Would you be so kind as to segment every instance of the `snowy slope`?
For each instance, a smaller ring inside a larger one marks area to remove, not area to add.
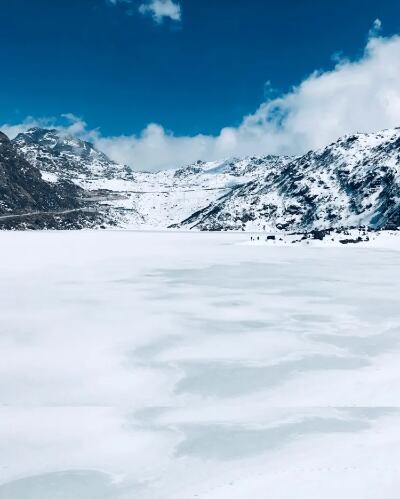
[[[206,207],[231,191],[235,187],[245,185],[249,182],[263,175],[266,169],[272,169],[281,168],[288,159],[271,156],[263,158],[249,158],[218,162],[199,162],[184,168],[153,173],[139,172],[135,173],[132,180],[116,179],[88,180],[81,182],[82,187],[89,189],[103,189],[118,193],[117,199],[105,202],[114,208],[116,213],[120,214],[120,223],[125,227],[165,228],[181,221],[198,211]]]
[[[62,133],[54,129],[33,128],[24,133],[21,133],[12,141],[26,159],[43,172],[51,175],[48,179],[54,181],[59,178],[71,180],[79,180],[88,177],[95,178],[131,178],[131,169],[127,166],[118,164],[109,159],[106,155],[99,151],[90,143]]]
[[[252,157],[204,163],[200,161],[183,168],[155,173],[135,172],[129,167],[115,163],[89,143],[75,138],[62,135],[55,130],[35,129],[17,136],[13,141],[25,158],[40,170],[44,179],[52,183],[64,178],[90,191],[90,199],[96,199],[100,210],[106,210],[110,222],[124,228],[177,228],[207,230],[305,230],[366,225],[378,228],[388,228],[400,225],[400,128],[369,134],[358,134],[344,137],[326,147],[299,157]]]
[[[290,161],[281,169],[270,172],[262,178],[257,178],[241,188],[237,188],[202,211],[191,216],[179,226],[208,230],[257,230],[261,229],[304,230],[349,226],[367,225],[378,228],[400,226],[400,129],[393,129],[374,134],[360,134],[344,137],[322,149],[309,152],[303,156]]]
[[[200,162],[174,170],[161,171],[157,173],[134,172],[127,166],[117,164],[87,142],[68,136],[60,135],[58,131],[34,128],[25,133],[19,134],[13,141],[24,157],[41,170],[43,178],[52,183],[64,178],[79,185],[96,196],[101,207],[106,208],[118,225],[125,228],[158,228],[163,229],[184,220],[194,213],[206,207],[228,193],[235,187],[243,185],[264,175],[266,171],[279,169],[290,159],[286,157],[269,156],[257,158],[232,159],[228,161]]]

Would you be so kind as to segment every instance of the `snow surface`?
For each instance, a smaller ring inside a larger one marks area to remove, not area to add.
[[[112,208],[115,220],[120,228],[131,229],[163,230],[170,226],[181,222],[200,210],[205,208],[231,191],[233,187],[244,185],[257,178],[264,177],[268,169],[279,169],[289,161],[288,157],[267,156],[263,158],[248,158],[208,162],[200,162],[181,168],[162,171],[155,173],[135,172],[131,178],[119,175],[97,176],[90,172],[67,178],[88,191],[106,190],[115,196],[105,196],[100,205]],[[43,171],[43,165],[38,162],[37,166]]]
[[[398,499],[400,487],[400,304],[400,240],[387,233],[364,246],[325,246],[248,244],[250,234],[215,233],[95,232],[48,232],[0,232],[0,352],[0,499],[243,499],[253,498],[294,499]]]

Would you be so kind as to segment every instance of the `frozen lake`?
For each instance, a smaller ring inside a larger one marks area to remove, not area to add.
[[[0,499],[266,499],[398,499],[400,484],[400,251],[382,248],[243,245],[250,237],[245,234],[205,234],[118,232],[4,232],[0,234]]]

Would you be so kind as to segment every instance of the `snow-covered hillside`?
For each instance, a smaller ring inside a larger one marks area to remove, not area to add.
[[[204,230],[270,230],[297,231],[366,225],[376,228],[393,228],[400,225],[400,128],[369,134],[358,134],[344,137],[324,148],[298,157],[283,157],[273,156],[240,158],[205,163],[200,161],[185,167],[153,173],[133,171],[130,167],[117,164],[87,142],[61,134],[55,130],[46,130],[35,128],[17,136],[13,142],[21,155],[40,170],[44,179],[49,182],[68,180],[87,190],[91,203],[95,200],[98,209],[105,212],[108,223],[124,228],[151,228],[164,229],[168,227]]]
[[[107,199],[103,202],[112,207],[119,218],[119,223],[125,227],[166,228],[183,220],[208,206],[229,193],[236,187],[245,185],[255,179],[263,176],[266,169],[280,169],[287,159],[271,156],[263,158],[248,158],[217,162],[198,162],[181,169],[161,171],[156,173],[136,172],[132,179],[108,179],[96,180],[88,179],[80,184],[84,188],[92,190],[102,189],[116,193],[114,199]]]
[[[45,173],[45,178],[49,180],[63,179],[80,181],[88,176],[93,179],[98,178],[131,178],[131,169],[124,165],[120,165],[109,159],[106,155],[99,151],[90,143],[76,138],[69,135],[65,135],[54,129],[32,128],[26,132],[18,134],[12,141],[22,155],[32,164]]]
[[[41,170],[44,179],[50,182],[66,179],[73,182],[95,194],[101,207],[106,208],[109,215],[119,226],[126,228],[136,228],[141,227],[162,229],[181,222],[196,212],[205,208],[237,187],[264,176],[266,171],[280,170],[290,158],[273,156],[233,159],[226,161],[200,162],[181,168],[152,173],[144,172],[134,172],[127,166],[117,164],[96,149],[89,143],[72,137],[60,135],[56,130],[47,130],[34,128],[18,135],[13,142],[23,156]]]
[[[212,204],[204,210],[192,216],[178,226],[209,230],[258,230],[262,229],[305,230],[364,225],[379,228],[400,227],[400,128],[373,134],[358,134],[344,137],[320,150],[307,152],[304,156],[292,159],[281,168],[266,172],[265,176],[255,179],[242,187],[232,190],[228,195]]]

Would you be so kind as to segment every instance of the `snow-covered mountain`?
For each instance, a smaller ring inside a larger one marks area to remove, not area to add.
[[[32,128],[26,132],[18,134],[12,141],[22,155],[33,165],[40,169],[44,177],[54,181],[60,179],[77,180],[84,179],[88,176],[93,179],[98,178],[131,178],[131,169],[127,166],[118,164],[109,159],[105,154],[99,151],[90,143],[60,132],[55,129]]]
[[[96,226],[101,223],[102,217],[98,212],[88,208],[84,202],[84,191],[75,184],[64,180],[54,183],[46,182],[38,169],[25,159],[7,136],[0,132],[0,228],[4,229],[43,228],[78,228]]]
[[[400,226],[400,128],[372,134],[358,134],[344,137],[324,148],[293,159],[280,167],[267,170],[264,176],[255,179],[243,186],[235,189],[206,208],[190,216],[176,227],[196,228],[202,230],[276,230],[274,229],[305,231],[309,230],[366,225],[375,228],[392,228]]]
[[[235,159],[228,161],[200,162],[175,170],[169,170],[156,173],[136,173],[133,180],[129,182],[129,191],[126,182],[118,182],[118,186],[114,186],[111,182],[104,182],[103,187],[111,189],[120,188],[120,195],[125,194],[125,223],[129,226],[142,226],[160,228],[165,228],[181,222],[194,213],[205,208],[237,187],[243,185],[263,175],[266,169],[280,168],[287,159],[271,156],[263,158],[255,158]],[[121,206],[121,201],[113,201],[115,207]],[[136,217],[131,215],[136,212]]]
[[[91,197],[96,197],[100,209],[106,210],[108,215],[118,226],[126,228],[157,228],[162,229],[181,222],[194,213],[205,208],[212,203],[235,188],[262,176],[266,170],[279,168],[290,159],[285,157],[269,156],[258,158],[232,159],[228,161],[204,162],[199,161],[191,165],[173,170],[160,171],[156,173],[134,172],[129,167],[115,163],[89,143],[69,136],[62,135],[58,131],[34,128],[17,136],[13,142],[23,156],[41,171],[44,179],[50,182],[56,182],[62,179],[73,182],[91,193]]]
[[[63,134],[57,131],[34,128],[17,136],[12,142],[19,154],[40,171],[46,183],[72,182],[80,188],[93,207],[93,202],[106,225],[116,225],[123,228],[177,228],[207,230],[275,230],[296,231],[365,225],[378,228],[396,227],[400,225],[400,129],[393,129],[371,134],[358,134],[344,137],[326,147],[298,157],[281,157],[277,156],[251,157],[211,162],[198,162],[181,168],[153,173],[137,172],[126,166],[115,163],[89,143]]]

